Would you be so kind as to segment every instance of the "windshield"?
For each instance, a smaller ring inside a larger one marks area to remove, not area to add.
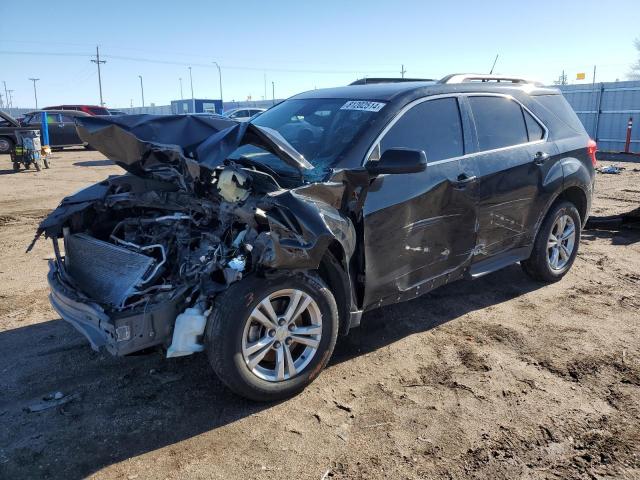
[[[385,103],[362,101],[352,101],[345,99],[294,99],[282,102],[254,118],[251,123],[277,131],[293,147],[314,167],[309,170],[305,170],[302,175],[306,181],[318,181],[325,177],[346,150],[369,124]],[[279,173],[291,176],[301,176],[296,170],[271,153],[255,145],[243,145],[231,154],[230,159],[247,159],[264,165]]]

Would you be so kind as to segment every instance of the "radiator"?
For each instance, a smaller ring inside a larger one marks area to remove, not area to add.
[[[67,273],[84,293],[94,300],[115,306],[120,306],[128,296],[134,292],[136,287],[150,270],[155,262],[154,258],[140,254],[119,246],[99,240],[85,234],[74,234],[65,236],[65,269]]]

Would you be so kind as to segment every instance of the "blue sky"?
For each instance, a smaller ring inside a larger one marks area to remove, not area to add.
[[[195,97],[219,98],[218,75],[212,60],[222,66],[224,100],[260,99],[266,94],[271,99],[271,82],[275,83],[276,98],[283,98],[305,90],[346,84],[361,76],[398,76],[403,63],[408,77],[438,78],[453,72],[488,72],[497,52],[499,56],[496,72],[521,75],[551,83],[565,69],[570,83],[575,82],[576,72],[586,72],[589,84],[594,63],[598,66],[597,81],[624,80],[630,65],[637,57],[632,40],[640,35],[640,4],[638,0],[605,2],[585,0],[520,2],[510,1],[333,1],[244,1],[228,2],[198,1],[75,1],[0,1],[0,78],[13,92],[13,106],[34,107],[31,77],[38,77],[39,106],[61,103],[99,103],[96,66],[89,61],[97,43],[107,63],[102,66],[103,96],[108,107],[140,106],[139,74],[144,77],[145,103],[165,104],[180,97],[179,78],[183,78],[183,97],[190,98],[188,65],[192,66]]]

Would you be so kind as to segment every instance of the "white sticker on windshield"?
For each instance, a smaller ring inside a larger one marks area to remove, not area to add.
[[[365,101],[359,100],[361,101],[347,101],[341,108],[341,110],[352,110],[373,112],[377,112],[381,110],[386,104],[382,102]]]

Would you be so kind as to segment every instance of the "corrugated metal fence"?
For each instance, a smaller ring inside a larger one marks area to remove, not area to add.
[[[619,152],[624,150],[628,122],[631,117],[633,121],[633,127],[630,146],[630,152],[640,152],[640,81],[624,81],[622,82],[607,82],[588,85],[570,85],[558,86],[582,122],[589,135],[598,142],[598,148],[603,151],[612,151]]]

